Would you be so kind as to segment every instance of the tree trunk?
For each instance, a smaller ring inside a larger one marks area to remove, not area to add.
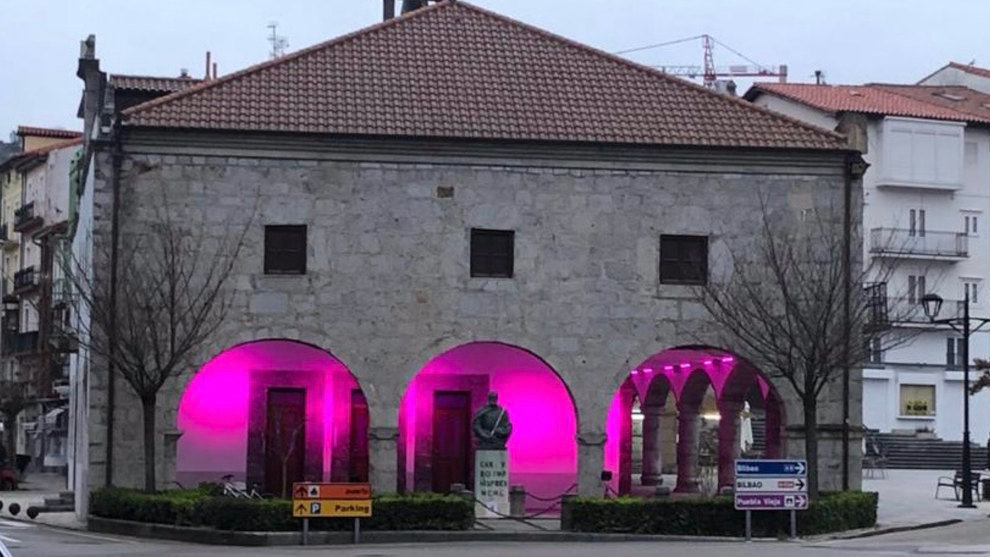
[[[156,490],[156,460],[155,455],[156,419],[157,394],[141,397],[143,415],[144,470],[145,484],[144,489],[146,493],[154,493]]]
[[[819,485],[818,448],[817,405],[817,401],[812,395],[803,401],[804,413],[805,453],[808,466],[807,472],[808,494],[810,499],[815,500],[818,498]]]

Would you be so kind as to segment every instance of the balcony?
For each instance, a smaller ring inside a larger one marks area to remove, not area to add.
[[[36,352],[38,347],[38,334],[37,330],[32,332],[18,333],[12,333],[4,332],[3,337],[3,355],[22,355]]]
[[[3,222],[5,223],[0,223],[0,242],[4,249],[14,249],[18,247],[20,243],[18,234],[11,231],[9,223]]]
[[[14,289],[12,294],[17,295],[26,293],[38,287],[38,277],[33,266],[30,266],[14,274]]]
[[[870,251],[874,256],[913,259],[930,259],[952,261],[959,261],[969,257],[968,244],[968,234],[959,232],[919,231],[907,229],[883,228],[875,228],[871,230]]]
[[[35,207],[33,201],[22,206],[15,211],[14,232],[21,232],[41,226],[43,224],[43,220],[41,216],[35,213]]]
[[[927,327],[948,327],[944,325],[933,325],[925,314],[919,298],[892,298],[891,311],[894,315],[890,318],[902,325],[919,325]],[[964,311],[964,301],[944,299],[943,304],[938,316],[939,319],[948,318],[962,318]],[[973,311],[971,303],[971,312]]]

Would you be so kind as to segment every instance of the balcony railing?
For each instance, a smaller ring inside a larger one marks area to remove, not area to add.
[[[32,332],[16,333],[3,333],[3,355],[14,355],[30,353],[37,351],[39,334],[36,330]]]
[[[927,258],[960,259],[969,257],[967,233],[931,231],[921,231],[906,229],[884,228],[873,228],[871,232],[870,252],[877,255],[904,257]]]
[[[14,293],[19,293],[30,289],[37,286],[37,275],[33,266],[30,266],[14,274]]]
[[[42,220],[41,216],[35,213],[35,207],[33,201],[21,206],[21,207],[15,211],[14,231],[19,232],[32,227],[42,224]]]
[[[930,324],[931,322],[925,314],[919,297],[914,298],[904,297],[891,299],[891,319],[901,323],[918,324]],[[959,318],[963,316],[964,309],[962,300],[956,300],[944,299],[943,304],[938,315],[938,319],[949,318]]]

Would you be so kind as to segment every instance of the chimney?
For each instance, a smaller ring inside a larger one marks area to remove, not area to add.
[[[205,71],[204,80],[210,80],[211,74],[211,52],[207,50],[206,54]]]
[[[217,69],[217,63],[213,61],[212,74],[212,79],[217,79],[218,72]]]
[[[418,9],[424,7],[428,4],[427,0],[403,0],[402,9],[401,13],[404,14]]]
[[[383,22],[395,18],[395,0],[383,0]]]

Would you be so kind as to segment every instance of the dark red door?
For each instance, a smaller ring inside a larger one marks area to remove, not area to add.
[[[435,391],[434,398],[432,468],[432,488],[434,492],[447,493],[452,483],[461,483],[469,487],[474,483],[470,468],[470,451],[471,447],[470,426],[470,393],[462,391]]]
[[[368,433],[369,423],[369,412],[366,398],[358,388],[351,392],[351,423],[349,445],[348,480],[352,482],[367,482],[369,477]]]
[[[305,389],[269,389],[267,395],[267,406],[265,440],[265,491],[272,494],[286,496],[291,489],[292,483],[304,480],[305,443],[305,405],[306,393]]]

